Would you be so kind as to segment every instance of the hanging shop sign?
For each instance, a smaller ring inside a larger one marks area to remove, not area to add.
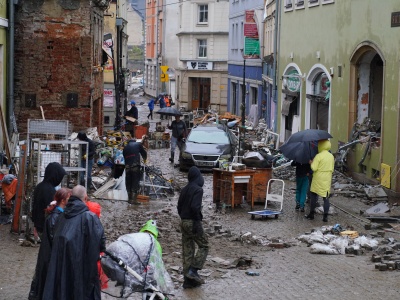
[[[189,61],[188,60],[187,65],[188,70],[213,70],[213,63],[211,62],[206,62],[200,61],[202,62],[196,61]]]
[[[297,71],[296,70],[292,70],[285,76],[284,77],[284,87],[290,91],[293,92],[299,92],[300,90],[301,84],[301,80]]]

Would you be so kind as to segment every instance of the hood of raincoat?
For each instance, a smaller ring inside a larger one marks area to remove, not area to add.
[[[144,227],[141,228],[140,232],[146,232],[146,231],[151,233],[157,240],[158,236],[158,231],[156,223],[156,221],[152,220],[148,220],[144,226]]]
[[[328,151],[331,149],[331,144],[329,140],[320,140],[318,143],[318,151],[319,153],[325,150]]]
[[[58,186],[61,182],[63,178],[67,174],[63,167],[59,163],[55,162],[51,162],[46,167],[43,181],[49,182],[54,187]]]
[[[204,183],[204,179],[200,171],[196,166],[193,166],[189,169],[188,174],[188,179],[189,183],[194,183],[199,186],[202,187],[203,187]]]
[[[89,209],[88,207],[82,200],[75,196],[71,196],[68,201],[68,202],[64,211],[65,218],[68,219],[72,218],[80,214],[85,211],[89,211]]]
[[[88,138],[85,132],[79,132],[77,138],[78,136],[78,139],[82,141],[86,141]]]

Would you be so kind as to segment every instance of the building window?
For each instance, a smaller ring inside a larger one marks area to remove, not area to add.
[[[322,4],[330,4],[335,2],[335,0],[321,0],[322,2]]]
[[[200,39],[202,40],[198,40],[198,57],[201,58],[206,58],[207,56],[207,40],[205,39]]]
[[[208,23],[208,5],[199,5],[199,18],[198,22],[201,23]]]
[[[284,8],[285,12],[288,11],[292,11],[293,9],[293,0],[285,0],[284,4]]]
[[[309,7],[318,6],[320,1],[321,0],[309,0]]]
[[[251,87],[250,92],[251,90],[251,104],[257,104],[258,95],[258,91],[257,87]]]
[[[303,9],[305,7],[304,4],[305,1],[303,0],[295,0],[295,8],[298,9]]]

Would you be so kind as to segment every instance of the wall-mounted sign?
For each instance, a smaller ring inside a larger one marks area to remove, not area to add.
[[[254,16],[254,10],[246,10],[245,13],[245,22],[248,23],[255,23]]]
[[[260,39],[256,38],[245,37],[244,54],[244,58],[248,59],[255,58],[259,58],[260,56],[260,47],[259,40]]]
[[[393,12],[391,15],[391,27],[400,27],[400,12]]]
[[[189,61],[188,60],[187,65],[188,70],[213,70],[213,63],[211,62]]]
[[[258,27],[255,21],[254,16],[254,10],[245,11],[245,21],[243,29],[244,42],[243,53],[243,57],[246,59],[253,59],[260,58],[260,44],[259,40]]]
[[[258,38],[258,31],[257,24],[249,23],[245,23],[244,26],[244,36],[247,37]]]
[[[114,99],[114,94],[113,89],[104,89],[103,96],[104,94],[103,106],[106,107],[113,107]]]
[[[284,87],[290,91],[293,92],[299,92],[300,90],[301,85],[301,81],[298,74],[297,70],[291,70],[284,78]]]

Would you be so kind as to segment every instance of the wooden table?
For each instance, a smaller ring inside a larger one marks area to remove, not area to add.
[[[224,204],[229,206],[233,209],[235,205],[239,205],[243,203],[242,199],[244,195],[246,197],[246,201],[251,203],[253,209],[253,175],[256,173],[255,170],[248,170],[228,171],[216,168],[213,168],[213,203],[216,203],[217,207],[224,203]]]

